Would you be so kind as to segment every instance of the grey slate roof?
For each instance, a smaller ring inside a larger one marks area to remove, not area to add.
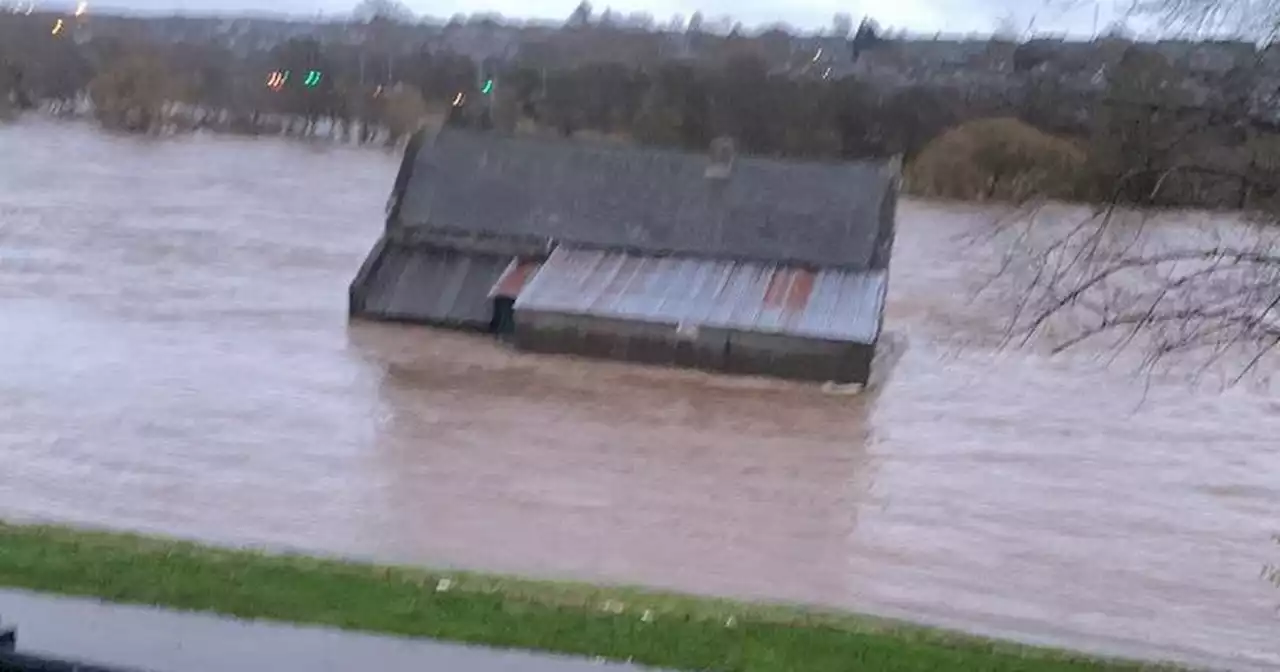
[[[493,315],[488,294],[513,259],[505,256],[440,250],[425,250],[389,245],[368,281],[368,291],[361,311],[363,315],[381,319],[402,320],[459,326],[487,327]]]
[[[699,256],[857,268],[869,267],[880,231],[879,214],[896,195],[893,171],[886,162],[807,163],[738,156],[730,180],[718,185],[703,175],[709,159],[703,155],[660,150],[610,147],[544,139],[518,138],[448,129],[421,144],[406,180],[404,192],[394,211],[401,224],[455,231],[544,236],[566,244],[625,249],[648,254],[680,253]]]

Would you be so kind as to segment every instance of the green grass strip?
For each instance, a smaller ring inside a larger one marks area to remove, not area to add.
[[[0,523],[0,585],[163,607],[487,645],[603,657],[680,670],[754,671],[1002,671],[1137,670],[1158,668],[1136,663],[1104,660],[846,614],[782,606],[749,604],[628,588],[611,588],[468,573],[447,572],[207,547],[196,544],[124,534]]]

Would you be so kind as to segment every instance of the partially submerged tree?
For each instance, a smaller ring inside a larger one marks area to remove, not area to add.
[[[287,76],[280,90],[274,95],[279,110],[302,121],[302,128],[298,129],[301,136],[314,134],[318,122],[322,117],[329,116],[338,107],[341,100],[340,93],[336,87],[331,59],[320,42],[314,38],[290,39],[272,50],[276,61]]]
[[[426,104],[420,91],[411,85],[399,84],[382,93],[379,99],[379,120],[389,129],[388,144],[393,144],[419,130],[423,125],[427,112]]]
[[[20,79],[14,76],[18,71],[15,65],[11,63],[0,53],[0,121],[8,120],[17,104],[20,87]]]
[[[1190,103],[1177,87],[1179,76],[1161,54],[1132,44],[1111,72],[1107,73],[1107,88],[1094,113],[1089,154],[1090,173],[1096,180],[1094,197],[1105,199],[1107,189],[1123,181],[1126,192],[1120,195],[1128,200],[1139,201],[1152,192],[1159,175],[1177,160],[1177,153],[1197,127],[1185,112]],[[1133,178],[1121,180],[1128,173]]]
[[[930,197],[971,200],[1021,201],[1032,195],[1071,198],[1077,194],[1085,153],[1072,142],[1046,134],[1016,119],[996,118],[968,122],[950,130],[929,144],[909,166],[906,177],[907,186],[913,193]]]
[[[119,56],[90,83],[89,89],[98,121],[107,128],[132,132],[154,132],[164,123],[164,108],[181,97],[181,89],[173,76],[164,66],[162,61],[144,53],[130,53]]]

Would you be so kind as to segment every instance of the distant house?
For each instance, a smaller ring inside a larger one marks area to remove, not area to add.
[[[819,381],[866,382],[881,329],[899,183],[899,162],[802,163],[734,155],[731,143],[722,140],[706,155],[447,130],[415,137],[405,155],[390,202],[386,229],[351,285],[350,310],[353,317],[406,321],[499,333],[518,348]]]

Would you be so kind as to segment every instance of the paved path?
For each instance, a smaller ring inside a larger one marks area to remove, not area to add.
[[[311,672],[375,670],[382,672],[422,672],[428,670],[467,672],[640,672],[638,667],[522,652],[499,651],[430,641],[359,634],[320,628],[226,619],[208,615],[176,612],[0,589],[0,622],[17,627],[17,650],[104,665],[131,667],[154,672]]]

